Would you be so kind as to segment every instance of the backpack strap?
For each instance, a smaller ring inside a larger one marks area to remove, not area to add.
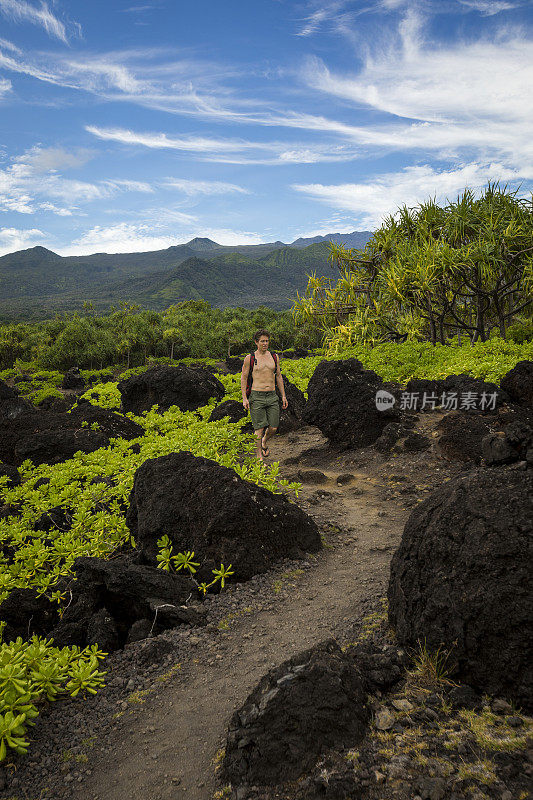
[[[255,359],[254,353],[250,353],[250,359],[249,370],[247,378],[246,395],[248,397],[250,396],[253,379],[253,370]]]

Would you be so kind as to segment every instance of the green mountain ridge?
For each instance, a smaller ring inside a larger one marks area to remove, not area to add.
[[[56,311],[80,309],[84,301],[92,301],[98,310],[105,310],[121,301],[133,302],[158,310],[181,300],[205,298],[214,306],[237,305],[249,307],[264,303],[274,308],[288,308],[296,292],[303,292],[307,284],[307,275],[316,272],[328,274],[331,268],[327,260],[329,252],[327,241],[321,241],[305,247],[288,245],[278,242],[259,245],[222,246],[206,238],[196,238],[183,245],[177,245],[158,251],[112,254],[100,253],[83,256],[62,256],[39,246],[0,257],[0,319],[40,318]]]

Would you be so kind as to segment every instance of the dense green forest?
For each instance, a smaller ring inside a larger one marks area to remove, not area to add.
[[[163,313],[144,309],[139,306],[122,303],[109,314],[98,315],[89,303],[79,312],[60,315],[42,322],[16,323],[0,325],[0,369],[10,368],[17,362],[33,362],[36,368],[52,370],[64,370],[74,366],[91,369],[122,363],[128,366],[143,365],[149,357],[167,358],[171,361],[182,358],[219,358],[248,351],[253,345],[253,333],[260,328],[266,328],[272,333],[272,348],[282,351],[296,347],[316,347],[321,343],[322,333],[312,325],[296,326],[290,311],[278,312],[263,305],[253,311],[242,308],[214,308],[205,300],[190,300],[169,306]]]

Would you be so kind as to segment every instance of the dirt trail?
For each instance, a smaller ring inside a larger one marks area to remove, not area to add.
[[[81,800],[172,800],[180,796],[192,800],[211,800],[215,789],[214,762],[217,752],[224,744],[226,726],[230,718],[265,672],[290,656],[348,627],[349,623],[361,617],[367,599],[385,596],[391,555],[398,543],[408,511],[390,502],[385,517],[378,479],[364,472],[351,471],[354,476],[344,487],[336,484],[337,475],[347,472],[346,466],[332,464],[330,455],[325,472],[327,483],[306,483],[300,497],[301,505],[315,518],[330,543],[318,557],[312,568],[286,576],[293,588],[282,594],[274,610],[260,610],[235,617],[226,631],[213,632],[210,637],[193,632],[188,641],[196,645],[197,657],[167,680],[157,692],[149,694],[143,704],[125,712],[112,733],[90,754],[91,773],[80,786],[72,789],[72,797]],[[307,428],[297,434],[279,437],[272,444],[272,459],[282,461],[325,443],[316,429]],[[285,466],[280,470],[287,475],[303,466]]]

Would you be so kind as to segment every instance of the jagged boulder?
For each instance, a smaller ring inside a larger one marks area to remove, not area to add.
[[[288,405],[287,409],[281,408],[281,395],[276,384],[276,390],[280,403],[280,421],[278,433],[282,434],[296,430],[302,426],[303,422],[303,413],[306,401],[304,393],[287,378],[284,375],[283,379]]]
[[[57,607],[42,595],[37,595],[34,590],[27,588],[16,588],[0,603],[0,619],[6,623],[3,633],[3,640],[7,642],[12,641],[19,637],[28,640],[33,634],[43,636],[56,624],[58,617]]]
[[[334,640],[329,640],[299,654],[267,673],[230,721],[222,770],[225,779],[231,782],[234,788],[252,785],[275,785],[295,780],[312,768],[320,754],[332,747],[352,747],[362,740],[366,732],[369,716],[366,704],[366,693],[361,674],[349,656],[344,654]]]
[[[533,600],[530,589],[532,520],[533,516],[533,474],[529,471],[475,469],[446,483],[413,510],[406,524],[400,547],[393,556],[388,592],[390,620],[395,629],[400,644],[415,648],[420,641],[434,650],[442,646],[450,651],[449,664],[460,679],[482,691],[509,698],[528,708],[533,707]]]
[[[96,424],[101,432],[110,438],[121,438],[129,440],[144,435],[145,431],[144,428],[122,414],[98,406],[91,403],[85,399],[80,399],[72,410],[66,417],[70,417],[72,421],[72,426],[81,427],[85,421],[89,426]]]
[[[135,438],[144,434],[144,429],[124,416],[93,405],[86,401],[81,401],[68,413],[52,413],[32,408],[31,410],[13,419],[0,419],[0,459],[12,464],[19,465],[24,459],[29,458],[36,464],[46,463],[55,464],[72,457],[76,451],[90,452],[108,445],[110,437]],[[99,430],[92,430],[90,426],[96,424]]]
[[[62,389],[69,390],[76,392],[83,392],[86,386],[86,382],[78,367],[72,367],[64,374],[61,386]]]
[[[164,533],[171,538],[175,552],[193,550],[202,567],[198,574],[212,577],[210,570],[221,563],[233,565],[234,580],[246,580],[255,575],[266,571],[281,558],[297,558],[308,552],[317,552],[321,546],[319,531],[314,521],[282,495],[276,494],[242,479],[232,470],[205,458],[183,451],[144,462],[136,472],[126,521],[147,563],[156,563],[157,541]]]
[[[242,404],[242,403],[235,400],[225,400],[214,408],[209,418],[209,421],[217,421],[222,419],[227,416],[230,422],[235,423],[247,416],[247,413]]]
[[[71,586],[72,601],[66,609],[60,621],[49,633],[59,647],[71,644],[81,646],[96,642],[102,646],[98,634],[106,641],[108,649],[116,649],[124,644],[133,625],[140,620],[151,620],[154,634],[179,623],[181,608],[196,588],[190,578],[185,575],[172,573],[149,566],[132,563],[131,558],[123,556],[109,561],[97,558],[85,557],[76,559],[74,566],[76,577]],[[167,605],[166,616],[157,614],[157,607]],[[175,610],[174,616],[170,614],[171,608]]]
[[[19,396],[19,391],[7,385],[4,381],[0,380],[0,422],[14,420],[26,413],[32,410],[33,406]]]
[[[229,374],[236,374],[241,372],[243,364],[243,359],[239,357],[234,357],[228,356],[225,360],[225,364]]]
[[[505,430],[485,436],[482,441],[482,453],[486,464],[492,466],[512,463],[521,459],[528,459],[528,454],[533,446],[533,429],[521,421],[515,421],[506,426]]]
[[[502,389],[508,394],[512,401],[529,406],[533,407],[533,361],[529,360],[524,360],[517,363],[502,379],[500,384]]]
[[[463,412],[452,412],[441,419],[436,427],[440,433],[437,443],[439,452],[448,460],[479,463],[482,455],[482,441],[491,431],[480,415]]]
[[[403,443],[404,450],[408,452],[418,452],[431,448],[431,440],[425,435],[415,432],[411,432],[406,437]]]
[[[19,440],[14,449],[14,463],[19,465],[28,458],[35,464],[55,464],[73,457],[76,452],[81,451],[87,453],[93,452],[98,449],[109,445],[109,440],[103,433],[85,429],[77,431],[71,430],[45,430],[23,438]]]
[[[63,413],[69,410],[74,405],[76,398],[71,394],[63,396],[48,395],[36,404],[38,409],[50,413]]]
[[[303,421],[316,427],[335,444],[344,447],[363,447],[373,444],[381,435],[387,423],[400,420],[400,415],[395,404],[384,410],[378,410],[376,403],[376,393],[383,388],[383,380],[371,370],[364,370],[361,362],[355,359],[347,359],[338,361],[323,361],[317,367],[308,384],[308,400],[303,411]]]
[[[167,410],[174,405],[184,411],[192,411],[206,404],[212,396],[219,400],[225,395],[224,385],[206,369],[189,367],[182,365],[176,367],[156,366],[139,375],[120,381],[118,385],[122,399],[122,411],[140,414],[151,409],[156,403],[162,411]]]

